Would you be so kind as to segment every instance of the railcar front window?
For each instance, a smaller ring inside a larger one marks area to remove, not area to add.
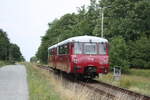
[[[97,47],[96,43],[84,43],[84,54],[97,54]]]
[[[99,54],[101,54],[105,55],[106,53],[106,43],[100,43],[99,46]]]
[[[74,53],[77,54],[82,54],[82,50],[83,46],[82,48],[82,43],[75,43],[74,46]]]

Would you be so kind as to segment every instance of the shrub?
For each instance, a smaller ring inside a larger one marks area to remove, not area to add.
[[[110,43],[111,47],[110,48],[110,64],[111,68],[115,67],[116,66],[120,66],[123,72],[128,72],[129,68],[129,64],[127,55],[128,51],[128,50],[127,46],[123,37],[120,36],[112,38],[111,42]]]
[[[129,49],[130,47],[130,52],[129,57],[131,61],[131,63],[130,61],[131,66],[138,68],[146,68],[146,69],[150,68],[150,53],[149,55],[150,51],[150,38],[144,37],[143,37],[138,40],[134,42],[130,42],[130,45]]]

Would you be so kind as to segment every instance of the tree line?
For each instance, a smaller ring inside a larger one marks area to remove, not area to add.
[[[102,15],[101,14],[103,10],[104,14],[104,24],[103,28],[104,32],[104,37],[109,40],[110,45],[109,50],[110,48],[110,62],[111,68],[115,66],[120,66],[123,70],[124,72],[128,71],[129,67],[141,68],[145,68],[146,69],[150,68],[150,1],[148,0],[100,0],[97,4],[96,0],[90,0],[91,2],[89,6],[87,7],[83,6],[79,8],[78,9],[78,13],[67,14],[63,15],[60,19],[56,19],[52,22],[47,24],[49,27],[45,34],[41,39],[41,44],[37,51],[36,56],[38,60],[43,63],[47,63],[47,54],[48,56],[47,48],[57,43],[70,37],[82,35],[89,35],[101,37],[101,19]]]
[[[6,32],[4,32],[1,28],[0,31],[0,61],[14,62],[17,61],[24,61],[25,60],[20,51],[20,50],[19,46],[13,43],[11,43],[8,37]]]

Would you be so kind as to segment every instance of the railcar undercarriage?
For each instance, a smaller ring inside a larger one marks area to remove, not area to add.
[[[85,66],[84,73],[84,77],[87,78],[93,78],[98,77],[98,74],[96,73],[97,71],[96,67],[92,66],[87,66],[86,68]]]

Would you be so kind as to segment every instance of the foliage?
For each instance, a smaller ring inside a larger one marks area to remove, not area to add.
[[[131,61],[131,65],[134,67],[141,68],[146,68],[146,69],[150,68],[150,53],[149,55],[150,51],[150,38],[144,37],[139,38],[141,39],[134,41],[136,42],[131,42],[130,47],[130,51],[129,55],[130,57],[128,58],[132,59],[129,61]]]
[[[24,61],[24,59],[20,51],[20,48],[15,44],[10,43],[9,39],[6,32],[4,32],[1,28],[0,31],[0,60],[5,61],[13,62],[18,61]]]
[[[20,51],[20,48],[15,44],[10,43],[12,44],[10,44],[9,53],[10,53],[9,56],[10,57],[9,60],[12,61],[23,61],[24,59]]]
[[[149,23],[150,19],[150,1],[148,0],[132,0],[134,1],[126,0],[101,0],[100,5],[106,7],[105,10],[104,14],[106,18],[105,19],[105,36],[110,38],[116,36],[120,35],[124,37],[126,41],[133,40],[133,41],[138,39],[144,34],[149,35],[150,31],[150,27]]]
[[[0,29],[0,60],[8,60],[8,55],[9,57],[8,52],[9,54],[9,48],[8,50],[9,46],[10,43],[8,38],[6,32],[4,32],[4,31]]]
[[[38,60],[36,56],[34,56],[30,58],[30,62],[37,62]]]
[[[130,72],[130,74],[122,74],[120,78],[120,80],[115,80],[113,74],[114,73],[110,73],[106,75],[104,75],[97,79],[99,80],[107,83],[110,84],[124,88],[126,88],[132,91],[138,92],[146,95],[150,95],[150,71],[149,69],[145,70],[137,69],[132,69],[128,72]]]
[[[3,66],[11,64],[10,62],[6,61],[0,61],[0,67],[4,67]]]
[[[128,49],[124,39],[120,36],[116,37],[114,37],[111,41],[110,46],[111,44],[110,51],[110,63],[111,67],[116,67],[117,66],[122,67],[120,68],[124,71],[122,72],[128,72],[129,67],[128,54],[127,56],[128,50]]]
[[[118,65],[116,66],[121,66],[123,69],[127,67],[128,70],[128,65],[134,66],[140,68],[150,68],[149,61],[149,50],[148,48],[150,47],[147,42],[146,43],[143,41],[148,41],[150,37],[150,1],[148,0],[100,0],[99,3],[96,3],[96,0],[91,0],[91,3],[86,9],[84,5],[78,9],[78,13],[66,14],[59,19],[56,19],[52,22],[48,24],[49,28],[46,33],[42,38],[41,41],[42,41],[40,46],[36,54],[36,57],[43,63],[47,63],[47,51],[48,47],[53,45],[72,36],[87,35],[101,36],[101,17],[102,9],[101,9],[103,6],[104,16],[104,37],[110,40],[112,49],[110,47],[110,49],[111,66]],[[117,53],[118,58],[114,58],[114,57]],[[142,47],[140,43],[145,43]],[[143,39],[141,38],[147,38],[147,40]],[[122,53],[125,52],[127,53]]]

